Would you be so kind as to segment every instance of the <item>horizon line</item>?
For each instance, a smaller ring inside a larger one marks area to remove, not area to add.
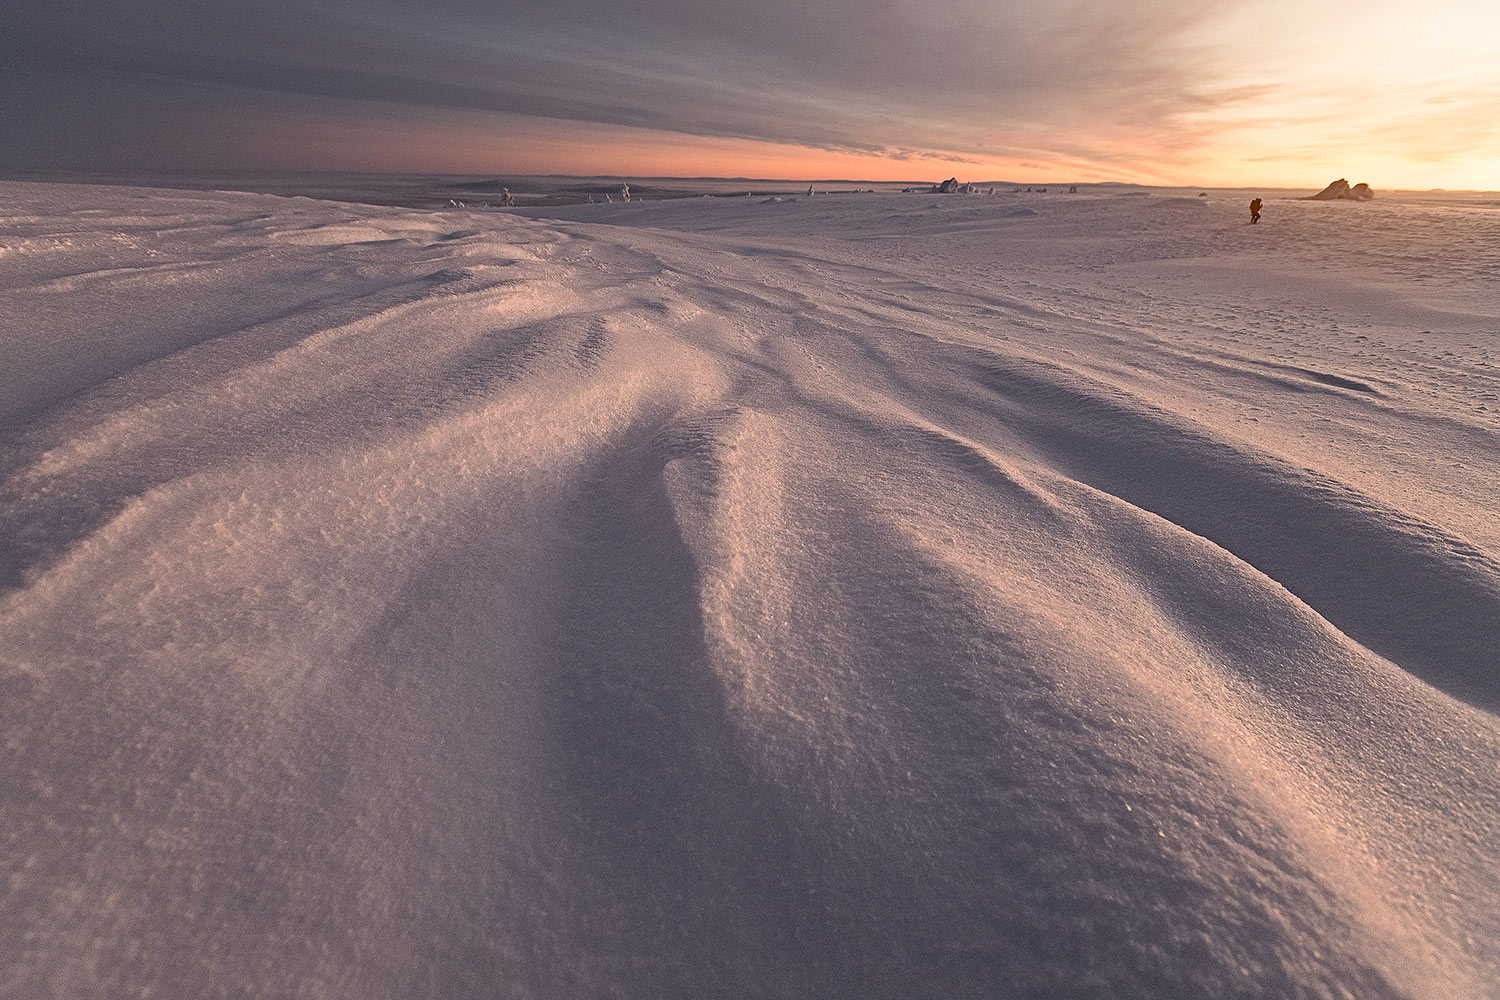
[[[697,175],[682,176],[615,173],[572,174],[556,173],[511,173],[501,172],[467,173],[291,168],[241,169],[225,168],[100,170],[54,167],[0,167],[0,179],[25,180],[27,176],[68,176],[97,179],[185,179],[215,177],[252,179],[257,177],[300,176],[387,178],[449,178],[505,180],[515,178],[581,180],[706,182],[747,182],[802,185],[807,184],[922,185],[941,183],[928,178],[888,180],[830,177],[768,177]],[[1331,181],[1320,185],[1188,184],[1069,180],[1023,181],[997,178],[962,182],[983,186],[1062,185],[1174,189],[1291,191],[1305,188],[1321,192]],[[1500,189],[1480,188],[1384,188],[1371,183],[1372,190],[1405,193],[1500,194]]]

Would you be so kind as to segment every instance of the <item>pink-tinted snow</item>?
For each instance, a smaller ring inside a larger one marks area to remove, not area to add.
[[[0,885],[0,996],[21,998],[212,997],[1495,997],[1500,950],[1500,211],[1444,205],[1269,202],[1258,227],[1228,198],[869,195],[685,200],[514,213],[412,211],[263,196],[0,184],[0,798],[6,878]]]

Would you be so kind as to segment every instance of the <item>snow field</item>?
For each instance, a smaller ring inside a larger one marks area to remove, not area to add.
[[[867,196],[581,205],[538,221],[510,213],[418,212],[259,196],[9,184],[0,231],[0,586],[6,861],[0,964],[8,990],[25,996],[1487,997],[1500,977],[1499,617],[1500,378],[1489,359],[1499,307],[1472,258],[1494,223],[1474,209],[1274,203],[1253,232],[1237,206],[1189,199]]]

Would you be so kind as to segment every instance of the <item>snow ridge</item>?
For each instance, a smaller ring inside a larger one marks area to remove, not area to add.
[[[0,712],[7,874],[0,897],[0,982],[17,997],[258,996],[1485,997],[1500,978],[1500,681],[1500,534],[1489,503],[1500,491],[1500,374],[1485,360],[1496,304],[1440,255],[1488,230],[1489,217],[1437,213],[1446,236],[1392,200],[1363,206],[1389,222],[1342,270],[1290,259],[1331,239],[1323,204],[1286,202],[1251,232],[1236,206],[1085,197],[1048,201],[826,195],[771,204],[748,198],[579,206],[550,221],[464,210],[417,212],[258,196],[6,184],[0,457]],[[1417,257],[1449,278],[1370,292]]]

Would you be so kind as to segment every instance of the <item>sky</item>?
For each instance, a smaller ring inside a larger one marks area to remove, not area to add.
[[[315,170],[495,174],[994,180],[1320,188],[1337,176],[1383,188],[1500,189],[1500,4],[1493,0],[1371,0],[1335,6],[1283,0],[724,0],[0,0],[0,167],[127,172],[195,170]]]

